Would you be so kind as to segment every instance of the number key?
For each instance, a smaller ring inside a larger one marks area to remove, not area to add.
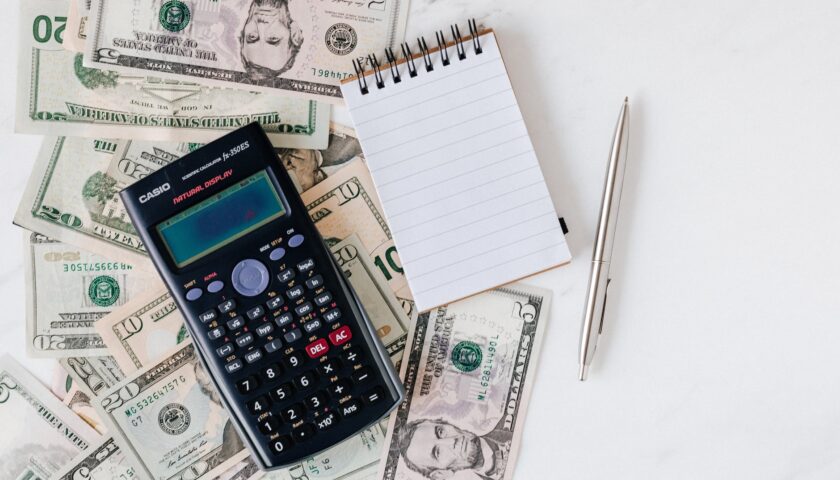
[[[275,417],[269,416],[264,419],[258,423],[258,427],[261,433],[266,435],[270,435],[276,432],[279,427],[279,421]]]
[[[289,423],[293,423],[302,419],[304,415],[305,411],[303,405],[299,403],[296,403],[289,406],[283,408],[281,412],[281,416],[285,422]]]
[[[282,436],[271,441],[271,448],[274,453],[278,455],[284,453],[287,449],[291,447],[292,443],[290,436]]]
[[[322,392],[317,393],[306,396],[305,401],[306,405],[309,409],[314,410],[320,408],[327,403],[326,393]]]
[[[279,386],[273,389],[270,394],[273,399],[278,402],[283,402],[289,399],[293,394],[293,387],[288,383],[284,383]]]
[[[314,373],[310,371],[303,374],[295,378],[295,383],[298,388],[302,390],[312,387],[316,381],[316,377]]]
[[[269,410],[270,405],[270,401],[264,396],[259,396],[247,402],[247,407],[250,412],[255,415],[259,415]]]
[[[280,376],[282,372],[282,368],[277,364],[272,364],[262,369],[262,374],[269,382]]]
[[[304,364],[305,358],[303,354],[299,352],[295,351],[287,355],[285,362],[290,369],[296,369]]]
[[[236,385],[239,392],[244,395],[253,392],[259,385],[258,379],[254,376],[249,376],[239,381],[238,381]]]

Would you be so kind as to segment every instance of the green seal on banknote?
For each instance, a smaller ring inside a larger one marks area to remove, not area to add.
[[[118,282],[113,278],[106,275],[96,277],[92,280],[88,288],[88,294],[91,301],[96,305],[103,307],[111,306],[119,299],[120,289]]]
[[[463,372],[470,372],[475,370],[480,366],[482,358],[481,348],[475,343],[470,341],[461,341],[453,348],[451,356],[453,363],[457,369]]]
[[[158,416],[159,427],[166,433],[170,435],[179,435],[184,433],[190,425],[191,415],[185,406],[178,403],[170,403],[162,408]]]
[[[171,0],[164,3],[161,7],[159,13],[159,19],[161,26],[167,30],[174,32],[178,32],[184,29],[189,23],[191,14],[187,5],[179,0]]]

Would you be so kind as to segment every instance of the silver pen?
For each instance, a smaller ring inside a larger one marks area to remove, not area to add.
[[[609,280],[609,272],[627,155],[627,146],[629,135],[629,111],[628,98],[625,97],[619,116],[611,148],[593,252],[592,263],[581,333],[579,356],[579,380],[586,380],[588,368],[592,361],[602,329]]]

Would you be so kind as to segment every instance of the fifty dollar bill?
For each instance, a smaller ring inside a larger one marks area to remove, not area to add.
[[[21,3],[17,100],[16,111],[16,131],[26,133],[146,139],[208,142],[229,131],[255,121],[261,123],[275,145],[314,148],[326,147],[330,108],[327,104],[275,95],[156,78],[85,67],[82,63],[82,54],[69,51],[62,47],[69,4],[67,0],[30,0]]]
[[[353,73],[351,60],[395,46],[403,39],[409,0],[336,1],[272,0],[220,0],[211,2],[199,0],[139,0],[129,3],[119,0],[93,0],[88,25],[90,38],[86,45],[85,66],[123,71],[141,71],[149,74],[212,81],[240,87],[266,89],[340,103],[339,82]]]
[[[380,467],[380,478],[386,480],[428,478],[457,478],[510,479],[513,472],[543,334],[548,315],[551,292],[519,284],[510,284],[421,314],[409,333],[409,341],[402,360],[401,373],[406,391],[406,399],[390,418],[386,448]]]

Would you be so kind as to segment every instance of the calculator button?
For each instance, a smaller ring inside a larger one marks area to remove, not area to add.
[[[346,418],[356,414],[361,410],[361,405],[359,401],[354,399],[340,406],[340,411],[342,416]]]
[[[278,402],[283,402],[289,399],[293,394],[293,388],[290,383],[285,383],[275,388],[270,392],[271,397]]]
[[[350,393],[352,387],[348,380],[340,380],[333,384],[328,387],[328,390],[331,395],[336,398],[340,398]]]
[[[236,308],[236,303],[234,299],[229,299],[219,304],[217,308],[222,313],[227,313],[231,311]]]
[[[334,426],[338,423],[338,417],[333,411],[329,411],[318,418],[315,423],[317,428],[321,431],[326,430]]]
[[[326,340],[321,338],[306,346],[305,349],[310,358],[317,358],[324,354],[329,350],[329,346]]]
[[[241,360],[237,359],[225,365],[225,369],[226,369],[228,373],[234,373],[239,370],[243,367],[243,364]]]
[[[319,364],[317,368],[318,372],[325,376],[329,376],[337,374],[340,367],[338,360],[333,358],[325,362]]]
[[[283,327],[293,322],[293,317],[291,313],[287,312],[279,316],[275,319],[275,323],[280,327]]]
[[[296,234],[290,238],[288,243],[290,247],[295,248],[299,246],[303,243],[304,239],[303,235],[299,234]]]
[[[290,269],[285,269],[278,274],[277,277],[280,282],[287,282],[291,281],[294,277],[294,272]]]
[[[349,363],[355,363],[363,358],[359,347],[352,347],[342,353],[342,359]]]
[[[235,338],[235,341],[238,347],[246,347],[254,341],[254,336],[250,333],[246,333]]]
[[[256,333],[259,337],[264,337],[273,332],[274,328],[273,324],[269,323],[263,323],[254,329]]]
[[[303,405],[299,403],[297,403],[284,407],[281,411],[281,418],[288,423],[293,423],[299,421],[303,418],[305,411]]]
[[[218,327],[208,331],[208,338],[211,340],[215,340],[222,337],[225,333],[225,329],[222,327]]]
[[[260,262],[254,259],[245,259],[236,264],[233,270],[231,278],[234,289],[239,293],[248,297],[253,297],[258,295],[264,291],[268,285],[269,281],[269,273],[267,268]]]
[[[247,407],[250,412],[255,415],[261,414],[265,412],[269,409],[270,405],[269,399],[264,396],[260,396],[247,402]]]
[[[300,329],[294,329],[284,334],[284,339],[287,343],[291,343],[301,338],[302,338],[302,333]]]
[[[310,257],[309,259],[304,260],[296,265],[297,270],[301,273],[306,273],[314,269],[314,259],[313,261]]]
[[[275,310],[279,308],[283,305],[284,301],[282,297],[282,296],[279,295],[272,298],[267,301],[267,305],[270,310]]]
[[[196,287],[191,289],[187,291],[185,296],[188,301],[194,301],[198,299],[202,296],[203,292],[200,288]]]
[[[250,320],[254,320],[264,315],[265,311],[263,307],[258,305],[258,306],[248,310],[246,313],[246,315]]]
[[[303,374],[295,378],[295,384],[300,390],[306,389],[312,387],[316,380],[315,373],[310,371]]]
[[[241,394],[248,394],[254,391],[259,385],[259,380],[254,376],[249,376],[241,380],[236,383],[237,389]]]
[[[208,323],[216,319],[217,318],[217,314],[215,309],[211,309],[200,314],[199,316],[199,320],[203,323]]]
[[[282,367],[277,364],[273,364],[266,367],[262,369],[262,374],[268,382],[274,381],[278,377],[282,374]]]
[[[272,451],[276,454],[282,454],[291,447],[292,443],[291,438],[287,436],[281,436],[276,439],[272,440],[270,444]]]
[[[309,440],[315,434],[315,430],[312,424],[308,423],[300,426],[292,430],[292,436],[296,442],[303,442]]]
[[[266,435],[270,435],[276,432],[279,427],[279,421],[275,417],[269,416],[264,419],[258,423],[258,427],[261,433]]]
[[[305,397],[305,403],[308,408],[312,410],[316,410],[323,407],[327,402],[327,398],[325,392],[317,392],[319,393],[312,394]]]
[[[352,339],[352,333],[350,329],[346,324],[338,329],[331,332],[328,335],[331,343],[336,346],[344,344]]]
[[[265,345],[265,349],[268,354],[273,353],[281,348],[282,344],[281,340],[279,339],[275,339]]]
[[[283,258],[286,252],[284,248],[280,247],[278,247],[270,251],[269,256],[270,260],[274,261],[278,261]]]
[[[254,350],[247,352],[244,356],[245,361],[249,364],[252,364],[259,360],[263,358],[262,350]]]
[[[295,312],[300,318],[300,316],[304,316],[308,314],[313,311],[313,307],[311,303],[310,302],[306,302],[302,304],[295,307]]]
[[[331,302],[332,301],[332,297],[330,293],[331,292],[325,292],[318,295],[314,298],[315,304],[320,307],[325,305]]]
[[[304,324],[303,325],[304,330],[308,333],[311,333],[318,329],[322,326],[321,322],[317,319],[313,319],[313,320],[308,321]]]
[[[294,300],[300,297],[305,293],[304,289],[302,285],[298,285],[286,291],[286,295],[290,300]]]
[[[376,403],[380,401],[384,396],[384,392],[381,387],[377,387],[370,390],[364,394],[362,398],[367,404],[371,405]]]
[[[241,316],[237,316],[227,322],[226,324],[229,330],[233,331],[243,327],[246,324]]]
[[[352,378],[355,383],[361,383],[370,380],[372,377],[372,373],[370,367],[363,367],[352,374]]]
[[[323,315],[323,317],[326,321],[327,323],[331,323],[341,318],[341,313],[339,309],[337,308],[333,308],[335,309],[330,310]]]
[[[317,275],[310,278],[305,281],[305,284],[308,289],[315,289],[323,285],[323,278],[321,275]]]
[[[207,291],[211,293],[217,293],[223,289],[225,284],[221,281],[217,280],[212,282],[207,286]]]
[[[216,352],[218,356],[223,358],[228,356],[232,354],[234,350],[234,347],[232,343],[225,343],[220,347],[216,349]]]
[[[285,362],[287,366],[291,369],[295,369],[301,366],[305,361],[305,357],[299,352],[292,352],[286,356]]]

